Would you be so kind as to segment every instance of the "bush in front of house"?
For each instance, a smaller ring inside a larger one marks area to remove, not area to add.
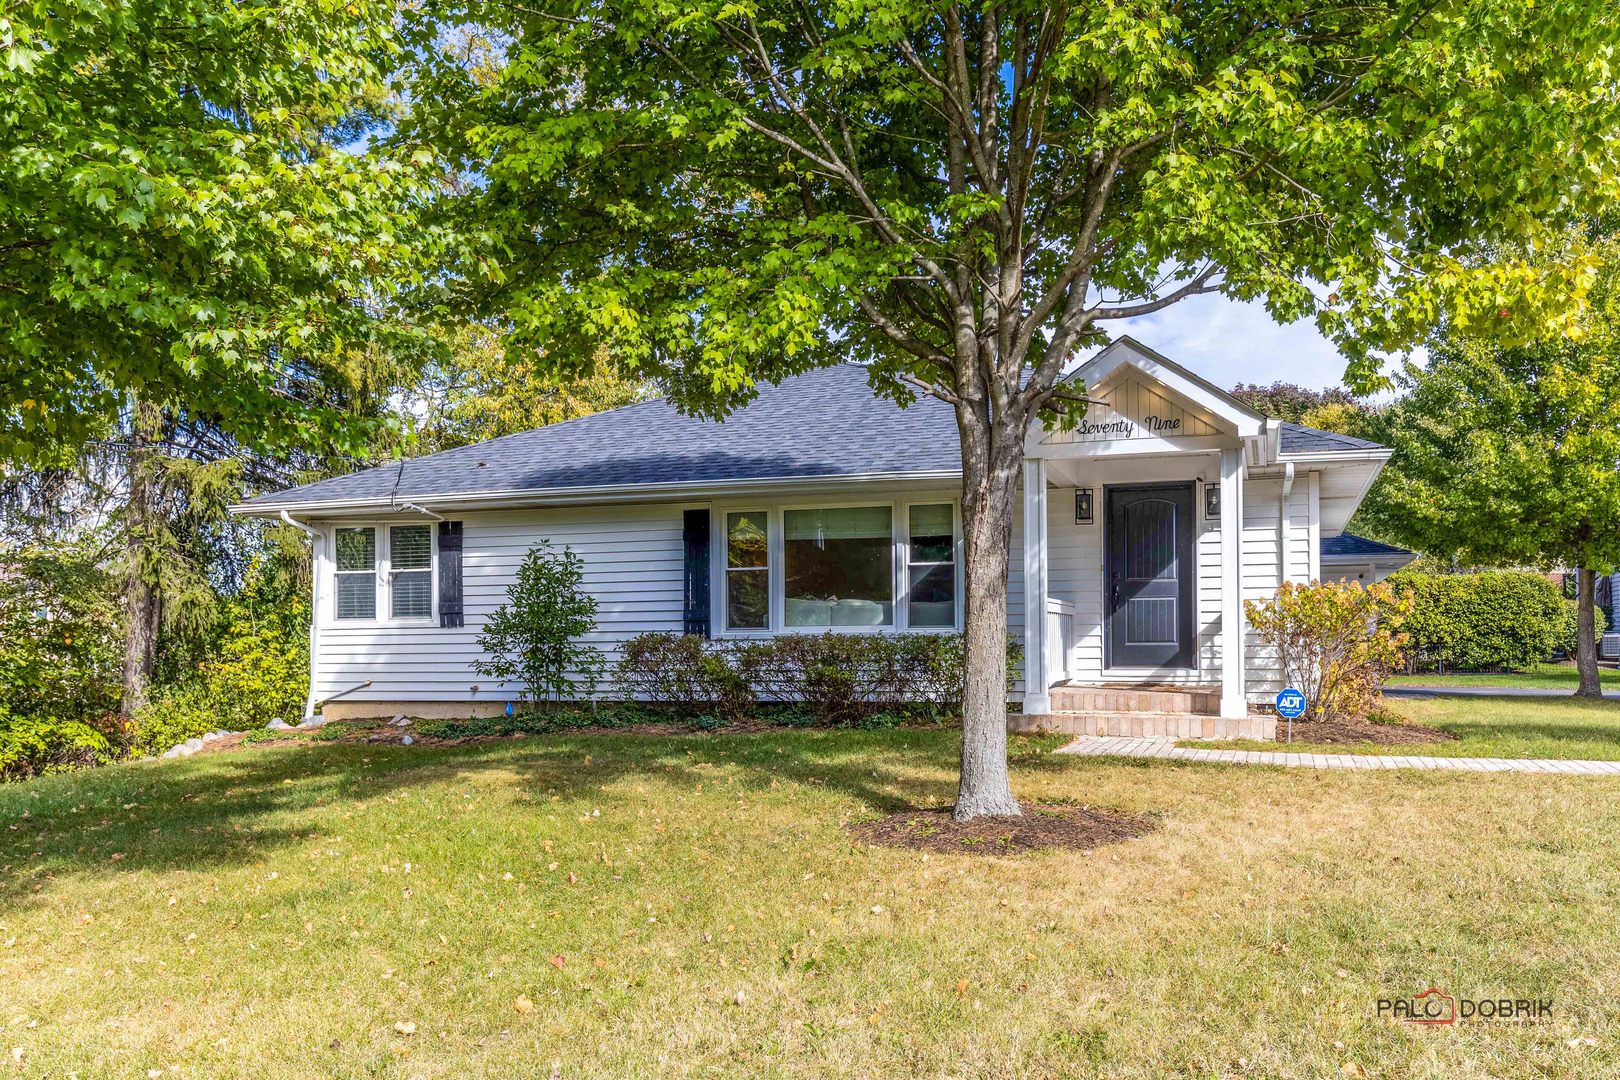
[[[0,705],[0,780],[13,780],[46,773],[107,763],[114,759],[115,749],[104,734],[84,722],[37,715],[27,716],[13,715],[4,705]]]
[[[518,685],[524,701],[561,701],[589,695],[600,678],[603,662],[600,650],[582,639],[596,628],[597,600],[583,589],[584,561],[566,545],[559,552],[546,540],[529,550],[508,590],[508,600],[488,618],[478,641],[484,657],[472,665],[482,675]]]
[[[1403,627],[1410,639],[1408,650],[1417,666],[1459,670],[1524,669],[1547,660],[1560,647],[1575,640],[1560,588],[1542,576],[1529,571],[1490,571],[1460,574],[1428,573],[1403,571],[1388,578],[1390,584],[1413,594],[1416,606]]]
[[[1563,602],[1563,610],[1564,622],[1558,650],[1569,657],[1574,657],[1578,648],[1579,636],[1579,603],[1575,600],[1565,598]],[[1594,639],[1599,641],[1609,627],[1609,618],[1602,607],[1594,606]]]
[[[959,634],[785,634],[774,638],[709,640],[693,635],[649,632],[624,643],[617,669],[618,684],[625,700],[651,703],[687,716],[709,716],[730,723],[759,714],[761,703],[789,706],[785,715],[824,725],[850,725],[894,716],[942,716],[959,707],[962,693],[964,649]],[[1016,670],[1020,654],[1015,642],[1009,642],[1009,675]]]
[[[1306,698],[1305,720],[1338,720],[1363,719],[1377,706],[1383,683],[1400,662],[1407,637],[1402,631],[1415,603],[1411,594],[1383,583],[1365,587],[1354,582],[1284,583],[1274,597],[1264,600],[1246,600],[1245,607],[1251,629],[1262,642],[1276,651],[1284,684],[1299,690]]]

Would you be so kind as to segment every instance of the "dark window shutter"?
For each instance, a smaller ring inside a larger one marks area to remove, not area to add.
[[[683,518],[683,533],[685,566],[684,579],[684,633],[710,637],[710,513],[708,509],[685,510]]]
[[[439,610],[442,627],[462,627],[464,623],[463,596],[463,523],[459,521],[440,521],[439,526]]]

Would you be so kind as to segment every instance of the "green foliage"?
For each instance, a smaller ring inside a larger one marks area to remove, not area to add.
[[[19,779],[38,774],[107,763],[114,757],[113,747],[103,733],[82,722],[37,715],[31,716],[13,715],[5,705],[0,704],[0,780]]]
[[[1558,650],[1570,657],[1576,656],[1579,643],[1579,604],[1576,600],[1566,599],[1563,602],[1563,627],[1558,646]],[[1594,640],[1599,641],[1610,625],[1608,614],[1600,607],[1594,607]]]
[[[547,540],[528,551],[508,592],[508,601],[488,617],[478,643],[485,657],[473,664],[479,674],[517,684],[525,700],[561,700],[589,696],[600,677],[603,662],[600,650],[581,639],[595,629],[596,599],[583,590],[584,564],[566,545],[559,554]]]
[[[1243,602],[1253,634],[1276,653],[1284,685],[1300,690],[1306,698],[1305,720],[1365,719],[1379,703],[1382,684],[1399,663],[1408,637],[1401,632],[1413,613],[1413,594],[1382,582],[1366,588],[1354,582],[1314,582],[1305,586],[1285,581],[1273,598]]]
[[[1620,559],[1620,371],[1620,237],[1594,241],[1570,237],[1564,247],[1571,256],[1598,260],[1589,305],[1573,335],[1510,348],[1468,336],[1448,324],[1436,338],[1425,366],[1408,365],[1400,381],[1407,394],[1376,419],[1374,435],[1397,451],[1363,516],[1383,534],[1415,550],[1474,566],[1568,565],[1608,573]]]
[[[1321,410],[1337,406],[1356,408],[1359,404],[1356,398],[1347,390],[1337,387],[1320,390],[1280,381],[1267,385],[1239,383],[1231,389],[1232,396],[1263,415],[1315,427],[1305,418]]]
[[[312,437],[359,445],[369,425],[344,421],[348,403],[361,388],[370,350],[400,345],[411,336],[382,314],[390,297],[420,277],[437,244],[416,216],[433,178],[428,154],[389,158],[340,150],[380,118],[400,46],[393,4],[294,0],[271,5],[169,0],[27,2],[8,5],[0,29],[0,98],[7,106],[0,132],[0,234],[0,457],[57,462],[115,425],[128,393],[209,416],[231,438],[262,448],[296,448]]]
[[[1465,574],[1425,573],[1407,570],[1391,576],[1387,582],[1414,595],[1417,605],[1404,627],[1410,639],[1410,652],[1419,664],[1462,670],[1503,668],[1522,670],[1546,660],[1566,639],[1566,604],[1558,587],[1539,574],[1520,571],[1493,571]]]
[[[426,6],[411,25],[424,59],[401,141],[440,145],[481,178],[461,191],[455,208],[491,237],[488,255],[461,279],[468,295],[511,318],[516,341],[549,370],[583,373],[604,343],[622,360],[668,381],[684,404],[719,413],[752,395],[755,381],[850,357],[876,363],[875,383],[897,393],[901,372],[969,394],[975,387],[957,344],[1000,337],[998,380],[1036,365],[1029,402],[1046,401],[1055,372],[1093,329],[1203,290],[1263,301],[1279,320],[1310,316],[1352,355],[1355,381],[1376,382],[1374,349],[1410,344],[1444,307],[1464,324],[1524,337],[1562,319],[1586,280],[1577,269],[1463,258],[1490,236],[1527,235],[1598,206],[1614,193],[1616,103],[1607,70],[1619,15],[1604,0],[1474,0],[1464,9],[1306,2],[1279,18],[1274,5],[921,5],[892,2],[769,10],[706,1],[510,4],[451,0]],[[1184,292],[1162,282],[1165,265],[1185,267]],[[1088,289],[1140,303],[1089,304]],[[1324,301],[1310,291],[1314,281],[1337,284]],[[467,48],[469,32],[498,47]]]
[[[619,686],[626,699],[669,708],[683,716],[708,715],[728,723],[759,716],[764,707],[778,723],[888,725],[923,714],[939,717],[960,707],[964,674],[964,651],[961,636],[937,634],[787,634],[765,639],[706,639],[693,635],[648,633],[625,642],[617,668]],[[1009,651],[1009,669],[1016,668],[1019,655],[1015,644]]]
[[[628,705],[595,708],[564,708],[541,711],[518,710],[509,715],[455,719],[417,720],[412,727],[413,731],[425,737],[441,739],[548,734],[592,728],[622,728],[657,719],[638,707]]]
[[[401,409],[402,448],[410,453],[429,453],[524,431],[632,403],[646,397],[646,385],[604,356],[580,378],[558,378],[542,365],[535,365],[525,356],[508,356],[505,330],[475,322],[454,325],[437,331],[443,347],[427,364],[407,395],[408,405]]]
[[[48,547],[29,547],[0,551],[0,696],[14,717],[61,717],[105,726],[117,708],[120,682],[122,620],[118,584],[90,543],[70,543]]]
[[[133,751],[144,754],[157,753],[206,731],[259,729],[275,718],[294,723],[301,716],[308,693],[309,661],[308,646],[309,598],[294,579],[277,572],[274,560],[253,562],[241,590],[223,605],[221,626],[205,655],[177,681],[160,688],[134,719],[126,736]]]

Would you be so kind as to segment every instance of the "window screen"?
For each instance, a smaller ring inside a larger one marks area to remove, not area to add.
[[[336,531],[335,553],[336,557],[336,619],[371,619],[376,617],[376,529],[367,528],[341,528]]]
[[[396,618],[429,618],[432,614],[432,555],[430,526],[424,525],[393,526],[390,531],[390,553],[391,617]]]

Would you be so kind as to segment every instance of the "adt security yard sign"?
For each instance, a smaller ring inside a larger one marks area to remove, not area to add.
[[[1292,739],[1292,720],[1304,714],[1306,707],[1306,699],[1302,692],[1293,688],[1285,688],[1276,695],[1275,704],[1278,715],[1289,720],[1287,737],[1287,741],[1291,743]]]

